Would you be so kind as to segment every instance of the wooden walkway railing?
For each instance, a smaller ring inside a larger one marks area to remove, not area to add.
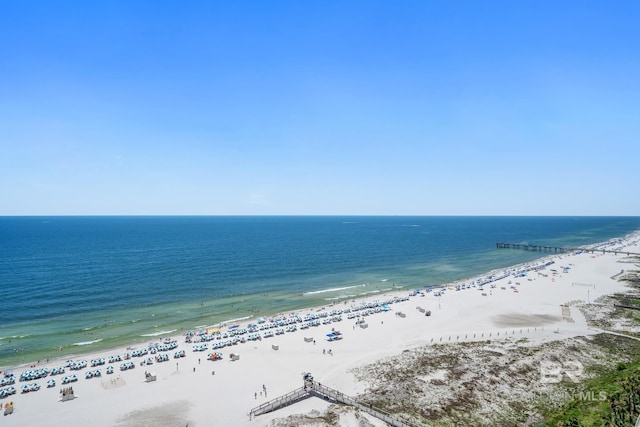
[[[370,405],[361,404],[353,398],[334,389],[322,385],[314,381],[315,390],[314,391],[315,394],[326,399],[353,406],[381,420],[394,427],[414,427],[414,425],[400,420],[388,413]]]
[[[314,396],[336,403],[340,403],[352,406],[381,420],[394,427],[416,427],[415,425],[402,421],[388,413],[372,406],[360,403],[355,399],[336,390],[314,381],[307,383],[307,386],[299,388],[289,393],[271,400],[255,408],[250,411],[250,417],[261,415],[281,408],[292,404],[309,397]]]
[[[254,408],[250,412],[250,416],[256,416],[271,412],[299,401],[307,398],[311,396],[308,390],[301,387],[293,391],[266,402]]]

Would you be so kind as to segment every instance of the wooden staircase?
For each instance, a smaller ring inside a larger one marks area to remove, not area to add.
[[[254,408],[250,412],[250,417],[258,416],[270,412],[274,411],[302,400],[314,396],[335,403],[340,403],[352,406],[381,420],[394,427],[416,427],[415,425],[402,421],[390,414],[386,412],[369,405],[360,403],[355,399],[332,388],[324,386],[317,382],[310,376],[305,376],[304,386],[293,391],[264,403]]]

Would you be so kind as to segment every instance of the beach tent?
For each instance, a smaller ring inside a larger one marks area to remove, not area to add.
[[[326,335],[329,342],[330,341],[334,341],[339,340],[341,339],[340,334],[338,334],[330,333]]]

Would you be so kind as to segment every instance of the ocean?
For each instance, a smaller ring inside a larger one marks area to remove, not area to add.
[[[531,261],[546,254],[495,248],[499,241],[565,246],[580,246],[605,241],[640,229],[640,217],[494,217],[263,216],[123,217],[0,217],[0,289],[3,297],[0,313],[0,366],[15,366],[46,358],[63,357],[125,345],[143,345],[168,335],[240,319],[254,318],[398,290],[409,290],[470,278],[494,270]]]

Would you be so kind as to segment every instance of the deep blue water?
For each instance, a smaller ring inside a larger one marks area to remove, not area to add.
[[[62,347],[63,351],[80,351],[78,344],[96,341],[92,346],[108,346],[145,338],[140,335],[208,324],[250,315],[270,314],[385,290],[392,286],[411,288],[467,278],[494,269],[532,260],[542,254],[512,250],[496,250],[497,241],[523,242],[564,246],[585,245],[625,235],[640,228],[640,217],[320,217],[0,217],[0,288],[3,298],[0,313],[0,365],[29,360]]]

